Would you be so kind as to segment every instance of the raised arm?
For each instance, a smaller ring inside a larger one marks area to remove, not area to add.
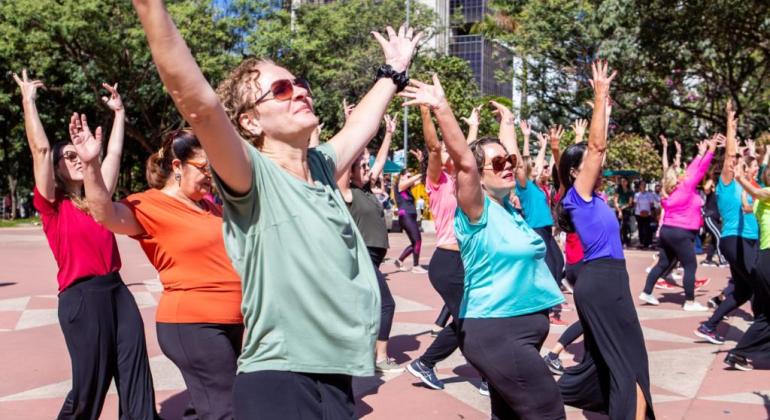
[[[25,130],[28,143],[32,156],[35,185],[39,192],[46,200],[53,201],[55,197],[55,189],[53,160],[51,147],[40,119],[36,105],[37,88],[46,88],[41,80],[29,80],[27,70],[23,69],[21,79],[17,74],[13,74],[14,79],[19,86],[22,94],[22,102],[24,117]]]
[[[390,78],[380,78],[357,105],[348,118],[341,131],[329,141],[336,153],[338,170],[345,168],[359,155],[370,139],[374,137],[388,105],[396,92],[396,85]],[[388,39],[376,32],[372,33],[382,47],[385,57],[385,62],[397,72],[403,72],[407,70],[417,45],[423,33],[414,34],[414,30],[402,24],[397,33],[391,27],[387,27]]]
[[[323,128],[324,124],[320,122],[311,135],[309,140],[308,147],[311,148],[316,147],[320,144],[320,140],[321,132]]]
[[[384,116],[385,128],[385,132],[384,137],[377,154],[373,165],[370,170],[368,177],[369,182],[372,183],[377,179],[378,179],[382,172],[386,163],[391,142],[396,126],[396,121],[387,114]]]
[[[721,176],[722,182],[725,184],[729,184],[734,179],[734,170],[737,158],[737,142],[736,138],[737,126],[737,121],[733,107],[732,101],[728,100],[726,107],[726,134],[724,159]]]
[[[575,143],[581,143],[584,139],[585,134],[588,124],[587,120],[583,119],[579,119],[574,121],[573,128],[575,135]]]
[[[594,92],[594,100],[593,113],[589,133],[588,146],[582,161],[582,168],[578,174],[574,184],[576,190],[585,201],[591,199],[596,181],[601,174],[604,155],[607,149],[606,128],[607,128],[606,119],[607,108],[609,104],[609,91],[610,85],[617,73],[616,71],[608,76],[608,65],[606,61],[597,61],[592,64],[592,71],[593,77],[591,82]]]
[[[476,140],[478,136],[478,132],[480,121],[479,115],[481,106],[473,107],[469,117],[465,117],[461,118],[468,124],[468,133],[466,139],[466,143],[470,144]]]
[[[560,140],[563,135],[564,131],[561,125],[554,127],[549,128],[549,136],[551,153],[552,161],[551,165],[558,168],[558,163],[560,159]]]
[[[520,187],[525,187],[527,182],[525,162],[520,153],[516,136],[516,125],[513,113],[506,106],[495,101],[490,101],[490,105],[494,108],[493,113],[498,120],[500,125],[499,130],[498,137],[501,142],[508,153],[517,156],[517,166],[515,169],[515,176]],[[529,128],[527,124],[527,131],[523,130],[526,122],[522,121],[522,130],[525,134],[526,139],[529,134]],[[528,143],[525,147],[525,153],[528,153]]]
[[[742,163],[736,166],[734,175],[735,179],[743,188],[745,193],[749,194],[755,199],[765,201],[770,200],[770,188],[757,188],[746,175]],[[745,207],[748,203],[744,202],[745,200],[742,194],[742,203]]]
[[[677,141],[675,139],[674,143],[676,152],[675,154],[674,161],[674,166],[677,170],[681,169],[681,144]]]
[[[433,86],[413,80],[411,85],[400,95],[411,100],[404,103],[405,106],[412,105],[425,105],[431,108],[436,116],[444,141],[447,151],[453,160],[457,173],[456,182],[456,193],[458,205],[472,223],[477,222],[483,213],[484,201],[479,172],[473,155],[454,116],[450,106],[446,99],[438,77],[434,73],[433,78]]]
[[[239,195],[247,193],[252,187],[251,165],[246,149],[246,144],[238,134],[228,117],[214,90],[206,80],[182,37],[170,17],[162,0],[132,0],[144,29],[156,67],[165,86],[182,116],[192,127],[207,154],[207,157],[217,174],[232,192]]]
[[[401,192],[411,188],[421,180],[422,176],[421,174],[417,174],[407,177],[399,177],[398,191]]]
[[[112,198],[112,192],[108,189],[104,179],[102,165],[99,160],[102,144],[102,135],[101,128],[97,128],[94,135],[88,126],[85,117],[74,114],[70,119],[69,132],[74,146],[83,165],[84,189],[86,198],[88,201],[90,214],[96,221],[115,233],[130,235],[138,235],[144,232],[131,211],[123,203],[113,203]]]
[[[101,165],[102,176],[110,193],[114,194],[117,184],[119,176],[119,170],[124,141],[125,123],[125,111],[121,97],[117,90],[117,82],[113,87],[103,82],[102,86],[110,93],[110,97],[103,97],[101,98],[108,108],[114,112],[114,119],[106,154]]]
[[[545,163],[546,151],[548,147],[549,141],[549,137],[544,134],[538,133],[537,135],[539,142],[539,146],[538,153],[535,160],[535,164],[531,176],[534,179],[538,179],[537,178],[542,171],[544,167]]]
[[[704,153],[697,156],[688,166],[684,183],[687,187],[694,190],[701,181],[707,172],[713,158],[717,143],[715,138],[703,141]]]
[[[663,134],[659,135],[659,139],[661,140],[662,148],[662,154],[661,158],[662,158],[663,173],[665,176],[665,173],[669,166],[668,157],[668,139]]]
[[[441,147],[436,131],[435,127],[431,118],[430,109],[425,105],[420,105],[420,109],[422,122],[423,134],[428,151],[428,160],[427,177],[430,185],[438,185],[442,170]]]

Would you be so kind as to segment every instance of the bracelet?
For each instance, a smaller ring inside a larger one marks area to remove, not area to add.
[[[381,66],[377,69],[375,81],[384,78],[389,78],[393,81],[396,86],[396,91],[399,92],[403,91],[408,84],[409,80],[408,76],[406,75],[406,71],[396,72],[390,65],[386,64]]]

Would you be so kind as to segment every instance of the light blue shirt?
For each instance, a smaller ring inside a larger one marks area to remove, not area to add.
[[[720,176],[716,186],[717,204],[722,221],[721,237],[738,236],[747,239],[758,239],[759,235],[759,230],[757,220],[753,212],[749,213],[743,213],[741,197],[743,189],[735,180],[726,185],[723,182]],[[752,203],[750,195],[747,202]]]
[[[546,246],[543,240],[517,213],[510,203],[506,201],[505,208],[485,197],[483,213],[477,223],[471,223],[459,206],[456,211],[454,225],[465,270],[464,292],[459,314],[460,318],[501,318],[532,314],[562,303],[564,299],[544,261]]]
[[[533,182],[529,179],[523,188],[520,187],[518,181],[516,183],[516,194],[519,198],[526,223],[533,228],[539,228],[553,225],[553,220],[550,208],[544,191]]]

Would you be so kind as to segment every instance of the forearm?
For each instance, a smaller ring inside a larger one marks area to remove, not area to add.
[[[669,166],[667,151],[667,146],[664,145],[662,149],[662,162],[664,175]]]
[[[429,181],[434,184],[438,183],[442,169],[441,148],[435,127],[431,118],[430,110],[425,106],[421,106],[420,109],[422,122],[423,134],[428,150],[428,163],[427,176]]]
[[[402,178],[399,182],[399,183],[398,187],[399,191],[404,191],[411,188],[412,187],[418,182],[421,176],[421,175],[417,174],[405,179]]]
[[[538,150],[538,154],[535,161],[534,176],[538,176],[542,171],[544,167],[545,163],[545,157],[547,145],[544,141]]]
[[[735,177],[735,179],[741,186],[747,194],[751,195],[754,199],[766,201],[766,200],[770,199],[770,190],[766,189],[762,189],[755,187],[744,175],[739,177]],[[749,204],[748,203],[744,203],[744,206]]]
[[[468,134],[466,138],[466,144],[470,144],[476,141],[478,137],[478,129],[479,129],[478,125],[470,125],[468,130]]]
[[[371,169],[370,176],[370,181],[377,179],[382,172],[383,169],[387,160],[388,152],[389,151],[392,138],[392,133],[386,132],[381,145],[376,156],[375,161]]]
[[[113,219],[115,214],[112,199],[112,195],[107,187],[101,171],[101,165],[96,158],[92,163],[83,163],[83,183],[85,195],[89,205],[89,211],[94,219],[101,224],[106,224]]]
[[[24,98],[22,104],[23,104],[25,131],[29,146],[33,154],[42,153],[47,153],[50,149],[50,145],[40,119],[38,111],[35,102]]]
[[[122,109],[115,112],[115,116],[110,136],[106,154],[102,164],[102,168],[105,184],[108,188],[110,193],[114,193],[119,176],[119,168],[124,144],[125,122],[125,111]]]

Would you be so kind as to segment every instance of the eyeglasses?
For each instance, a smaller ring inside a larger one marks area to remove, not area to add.
[[[306,90],[308,97],[312,97],[311,89],[308,81],[302,78],[297,78],[293,80],[285,79],[276,80],[272,83],[268,91],[256,100],[255,105],[263,101],[269,94],[273,94],[274,99],[281,101],[285,101],[291,99],[294,93],[294,86],[298,86]]]
[[[497,156],[491,159],[491,165],[484,165],[482,169],[487,169],[490,167],[496,173],[502,172],[505,168],[508,162],[515,168],[517,164],[517,157],[514,153],[506,156]]]
[[[70,162],[74,162],[79,159],[79,157],[77,153],[70,150],[62,152],[62,157]]]
[[[208,177],[211,177],[211,170],[210,165],[208,161],[202,162],[187,161],[185,163],[190,165],[196,168],[204,175]]]

